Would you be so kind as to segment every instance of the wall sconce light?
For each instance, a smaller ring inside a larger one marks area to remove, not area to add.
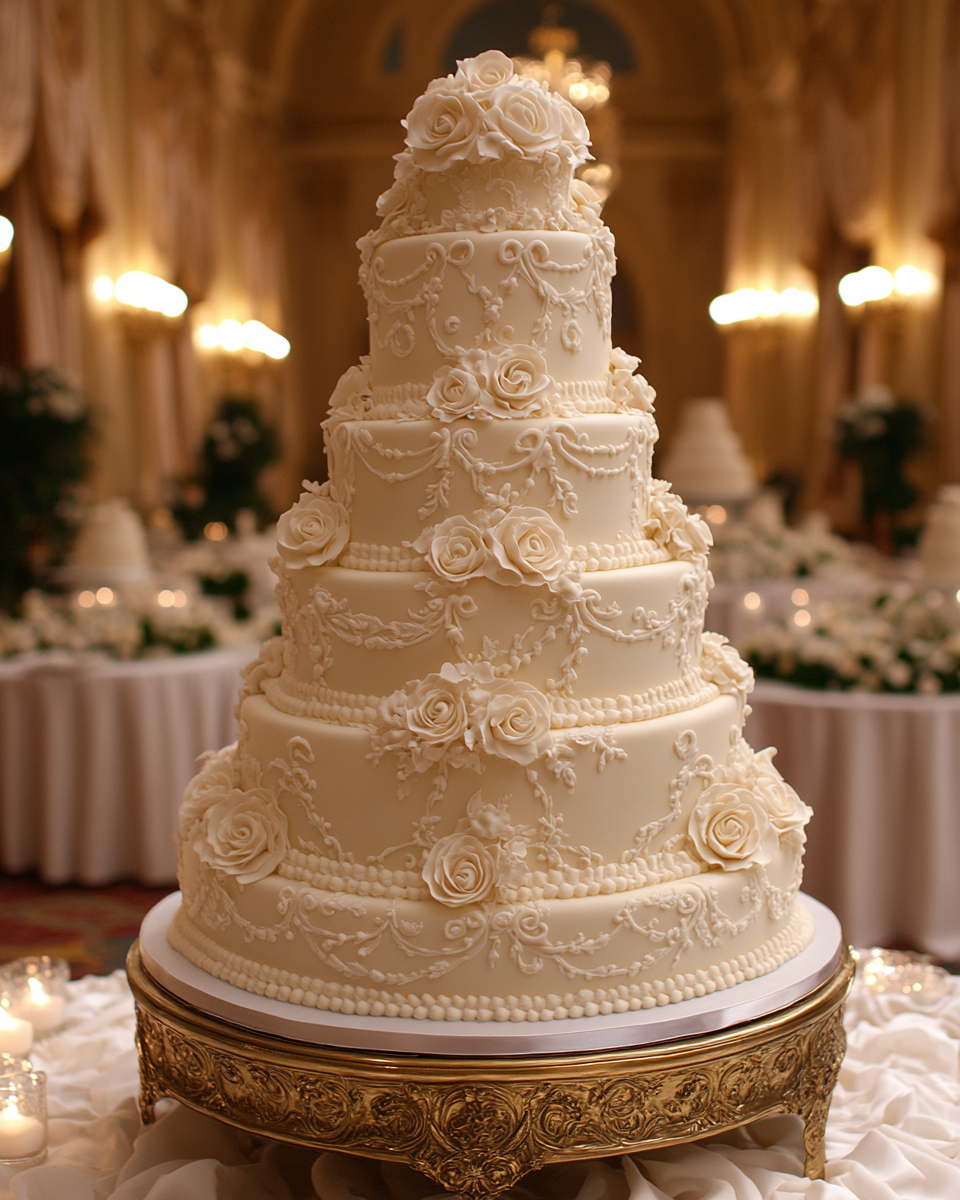
[[[14,234],[14,226],[8,218],[0,215],[0,288],[4,285],[6,277],[7,267],[9,261]]]
[[[105,276],[96,277],[93,284],[93,291],[96,298],[104,304],[112,300],[129,307],[161,314],[169,318],[179,317],[188,306],[188,297],[183,290],[157,276],[138,271],[131,271],[123,274],[115,282]]]
[[[781,292],[770,289],[760,290],[745,288],[716,297],[709,306],[710,317],[717,325],[726,325],[750,321],[776,319],[786,317],[802,317],[814,315],[818,308],[818,300],[814,293],[789,286]]]
[[[932,274],[910,264],[903,264],[892,274],[883,267],[871,265],[842,277],[838,285],[839,296],[847,307],[856,307],[885,300],[895,294],[900,297],[932,294],[936,289],[936,281]]]
[[[234,319],[226,319],[217,326],[210,324],[202,325],[197,332],[197,341],[204,348],[210,350],[221,350],[231,353],[237,353],[245,350],[264,355],[276,360],[284,359],[289,355],[291,347],[287,339],[261,322],[252,319],[242,323]]]

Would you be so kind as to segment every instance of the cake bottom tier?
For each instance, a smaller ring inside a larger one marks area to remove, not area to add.
[[[344,1013],[470,1021],[534,1021],[610,1014],[692,999],[764,974],[801,952],[813,935],[812,918],[796,900],[799,848],[784,846],[774,863],[741,871],[717,871],[630,892],[509,905],[491,903],[444,911],[433,901],[402,901],[326,892],[273,875],[242,889],[231,879],[208,891],[191,850],[185,850],[181,873],[185,901],[168,931],[170,945],[208,973],[255,994]]]

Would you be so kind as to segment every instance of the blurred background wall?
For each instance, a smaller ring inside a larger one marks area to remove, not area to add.
[[[0,211],[15,227],[12,249],[0,258],[0,363],[54,366],[81,384],[99,414],[95,493],[128,496],[148,515],[168,503],[173,482],[189,477],[215,398],[229,392],[257,395],[280,433],[284,453],[268,484],[278,510],[294,498],[301,477],[323,477],[320,422],[336,378],[366,350],[365,304],[357,283],[357,240],[370,226],[403,139],[399,122],[430,79],[453,68],[456,57],[497,46],[512,54],[529,53],[528,33],[545,22],[576,29],[581,54],[609,63],[620,177],[604,211],[618,246],[614,339],[640,358],[657,391],[662,444],[667,447],[686,398],[723,394],[760,479],[784,470],[803,479],[807,505],[828,505],[843,524],[844,487],[834,459],[832,421],[845,396],[878,382],[936,414],[934,446],[917,468],[925,491],[960,474],[960,0],[583,0],[549,7],[521,0],[0,0]],[[188,307],[175,318],[124,304],[110,288],[129,271],[145,272],[183,289]],[[289,356],[210,345],[225,321],[256,322],[289,341]],[[840,278],[871,264],[904,282],[883,299],[847,306],[836,291]],[[747,295],[747,317],[718,325],[707,312],[715,296]],[[776,311],[787,291],[806,312]]]

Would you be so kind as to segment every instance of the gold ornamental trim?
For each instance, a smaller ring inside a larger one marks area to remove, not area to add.
[[[249,1031],[208,1016],[164,990],[147,974],[136,942],[127,958],[127,972],[136,1002],[142,1118],[151,1123],[156,1101],[167,1096],[256,1136],[409,1164],[449,1190],[474,1198],[499,1196],[527,1173],[547,1163],[636,1152],[720,1133],[773,1113],[793,1113],[803,1118],[807,1177],[823,1178],[826,1116],[845,1050],[842,1010],[853,979],[854,963],[848,948],[832,977],[803,999],[766,1017],[701,1037],[628,1049],[572,1054],[499,1058],[425,1056],[330,1048]]]

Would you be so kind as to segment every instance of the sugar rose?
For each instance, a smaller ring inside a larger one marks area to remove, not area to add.
[[[792,830],[802,830],[812,816],[812,809],[803,802],[793,788],[770,766],[768,771],[761,771],[753,786],[754,792],[760,797],[772,824],[779,834],[784,834]]]
[[[240,790],[235,788],[207,810],[194,848],[201,860],[208,865],[235,877],[241,885],[255,882],[272,873],[282,860],[288,848],[287,818],[265,789]]]
[[[530,685],[515,681],[507,681],[490,689],[484,714],[480,723],[480,733],[484,750],[490,754],[517,762],[522,765],[528,765],[550,748],[550,706],[546,696]]]
[[[425,556],[430,567],[435,573],[452,582],[458,583],[484,574],[488,554],[481,530],[463,517],[454,516],[424,532],[412,545],[414,550]]]
[[[186,787],[179,813],[179,823],[182,831],[204,815],[209,808],[233,789],[236,780],[235,767],[237,744],[234,743],[207,758],[202,768]]]
[[[349,539],[349,518],[346,508],[327,492],[309,491],[302,493],[298,503],[280,517],[277,526],[277,546],[280,555],[288,567],[298,569],[308,566],[318,566],[337,558]]]
[[[541,585],[556,582],[570,561],[569,549],[562,530],[550,516],[541,509],[520,506],[510,510],[504,518],[484,534],[485,541],[490,553],[486,565],[486,574],[496,582],[504,584],[524,584]]]
[[[490,131],[483,136],[486,145],[495,145],[500,152],[507,150],[529,157],[537,157],[547,152],[557,150],[563,138],[563,121],[558,104],[551,97],[548,91],[531,81],[524,82],[517,81],[504,84],[490,93],[491,106],[487,112],[487,123]]]
[[[484,114],[478,102],[468,93],[445,85],[428,91],[419,98],[403,123],[407,129],[406,144],[411,147],[415,161],[422,169],[430,171],[444,170],[452,163],[465,160],[478,161],[482,155],[478,152],[477,139],[483,124]]]
[[[507,348],[498,354],[487,355],[479,365],[479,373],[484,385],[484,393],[480,402],[482,407],[493,416],[500,418],[528,416],[541,412],[547,394],[553,386],[553,381],[547,372],[547,362],[536,349],[530,346],[518,345]]]
[[[460,367],[443,367],[437,371],[426,398],[428,405],[433,416],[444,422],[450,422],[457,419],[471,416],[476,410],[481,397],[481,389],[475,377],[471,372]]]
[[[468,726],[468,716],[462,682],[451,682],[438,674],[431,674],[381,702],[381,715],[388,725],[405,731],[403,743],[411,750],[414,769],[423,773],[440,760],[451,743],[465,736]]]
[[[467,834],[454,834],[437,840],[429,852],[422,870],[422,876],[432,897],[445,905],[456,907],[479,902],[488,896],[495,884],[495,863],[487,848],[474,836]]]
[[[699,798],[690,818],[689,833],[699,855],[706,862],[727,871],[740,870],[755,864],[765,864],[771,862],[779,847],[779,838],[761,799],[745,787],[721,783],[707,788]]]
[[[458,61],[457,81],[464,83],[473,91],[484,91],[496,88],[511,81],[515,74],[514,62],[500,50],[490,50],[475,57]]]
[[[696,514],[690,514],[681,500],[669,490],[669,485],[665,481],[653,481],[652,492],[649,503],[648,517],[644,524],[644,535],[669,549],[677,557],[682,559],[705,553],[713,543],[712,533],[708,525]]]

